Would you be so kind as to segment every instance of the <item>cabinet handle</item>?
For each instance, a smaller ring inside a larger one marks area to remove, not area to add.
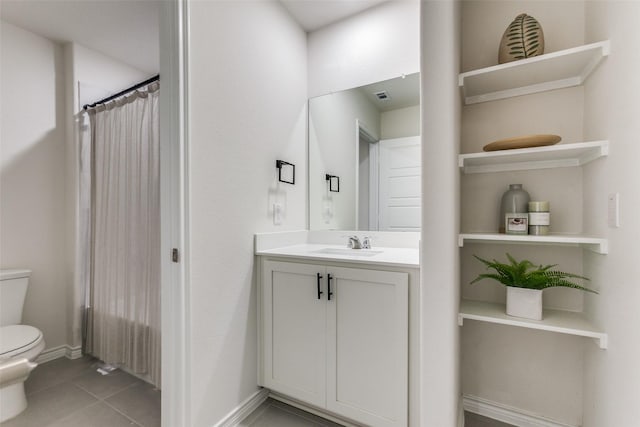
[[[323,293],[321,290],[321,279],[324,277],[319,273],[317,273],[317,298],[320,300]]]
[[[331,295],[332,297],[333,293],[331,290],[331,281],[333,278],[330,273],[329,275],[328,273],[327,277],[328,295],[328,300],[331,300]]]

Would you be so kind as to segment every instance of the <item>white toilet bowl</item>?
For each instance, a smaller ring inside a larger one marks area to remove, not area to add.
[[[30,373],[37,365],[34,361],[46,347],[42,331],[32,326],[19,324],[22,319],[22,310],[26,293],[30,271],[26,270],[1,270],[0,275],[0,336],[0,423],[16,416],[26,408],[27,404],[24,388],[24,382],[28,377]]]
[[[34,361],[46,346],[41,332],[36,328],[26,325],[10,325],[0,327],[0,423],[18,415],[27,407],[27,403],[24,388],[24,382],[28,377],[30,373],[37,365]]]

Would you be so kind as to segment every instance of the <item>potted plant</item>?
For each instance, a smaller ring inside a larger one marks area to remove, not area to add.
[[[575,274],[554,270],[557,265],[536,266],[528,260],[516,261],[511,255],[506,253],[509,263],[502,263],[495,260],[489,261],[474,255],[479,261],[486,265],[487,269],[493,269],[495,273],[481,273],[470,283],[472,284],[483,279],[494,279],[507,287],[507,315],[537,320],[542,320],[542,290],[552,287],[565,287],[577,289],[598,294],[593,290],[582,286],[568,279],[590,280],[588,278]]]

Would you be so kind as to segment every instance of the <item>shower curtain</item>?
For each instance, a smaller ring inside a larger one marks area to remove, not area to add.
[[[89,258],[84,263],[88,289],[84,344],[85,352],[108,363],[140,375],[160,388],[161,357],[160,310],[160,225],[159,124],[158,111],[159,83],[148,85],[147,90],[139,90],[119,99],[88,110],[90,122],[90,137],[81,148],[81,193],[87,194],[84,219],[87,239],[85,256]],[[82,174],[83,169],[91,172]]]

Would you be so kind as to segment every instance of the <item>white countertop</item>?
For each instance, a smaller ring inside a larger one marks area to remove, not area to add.
[[[306,243],[262,250],[256,250],[255,255],[316,260],[345,262],[352,263],[359,263],[373,265],[419,268],[419,250],[414,248],[402,248],[374,247],[371,249],[349,249],[343,245],[317,244]]]

